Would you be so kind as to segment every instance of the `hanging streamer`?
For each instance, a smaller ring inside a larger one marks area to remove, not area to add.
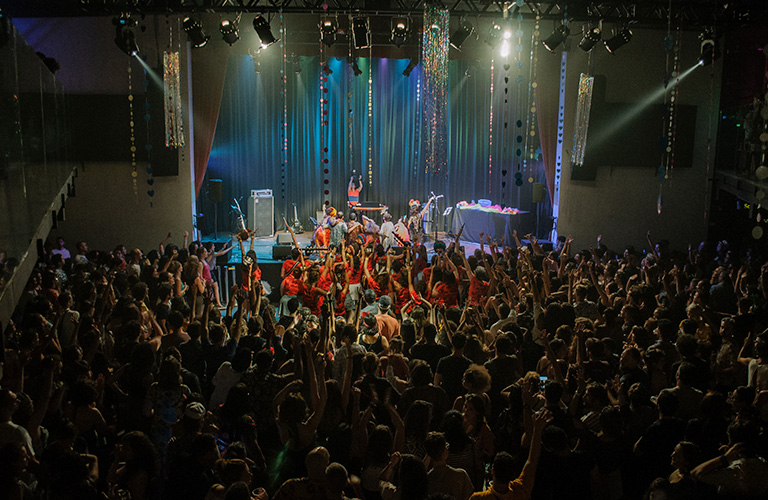
[[[185,144],[185,139],[183,123],[181,90],[180,81],[180,65],[179,52],[175,52],[165,51],[163,57],[164,77],[163,75],[164,88],[165,145],[168,147],[183,147]]]
[[[582,73],[579,80],[577,108],[575,122],[575,130],[573,142],[572,165],[578,167],[583,166],[587,137],[588,131],[594,81],[594,77]]]
[[[127,71],[128,75],[128,86],[129,116],[130,138],[130,145],[129,149],[131,154],[131,173],[134,196],[138,198],[138,185],[137,180],[138,176],[136,156],[136,143],[135,130],[134,111],[133,100],[134,100],[132,84],[132,69],[130,65],[131,60],[129,59]]]
[[[152,150],[153,146],[151,142],[150,130],[151,110],[149,100],[149,83],[147,70],[145,67],[144,72],[145,102],[145,113],[144,118],[146,122],[146,141],[145,148],[147,155],[147,165],[146,172],[148,176],[146,182],[148,186],[147,194],[149,197],[149,204],[152,208],[155,193],[154,188],[154,181],[152,163]]]
[[[488,168],[487,176],[488,182],[488,194],[490,195],[492,191],[492,180],[491,176],[492,172],[493,154],[493,109],[494,87],[494,61],[492,57],[491,61],[490,88],[490,92],[489,127],[489,145]]]
[[[425,123],[427,132],[424,138],[426,171],[434,173],[445,173],[447,166],[447,119],[446,115],[447,101],[449,34],[449,10],[430,4],[426,4],[424,14],[423,59]]]

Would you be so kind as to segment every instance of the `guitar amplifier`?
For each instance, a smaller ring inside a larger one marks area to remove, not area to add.
[[[275,232],[274,223],[274,199],[271,195],[265,196],[252,197],[248,199],[247,215],[248,227],[255,230],[258,229],[256,237],[269,236],[273,236]],[[263,191],[269,191],[271,194],[271,190],[260,190]]]
[[[276,244],[279,245],[285,245],[292,246],[293,244],[293,240],[291,234],[287,232],[278,232],[276,236]]]
[[[272,246],[272,260],[285,260],[291,256],[292,245],[282,245],[276,244]]]

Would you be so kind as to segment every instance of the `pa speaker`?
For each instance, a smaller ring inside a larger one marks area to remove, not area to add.
[[[248,201],[248,224],[251,229],[257,230],[256,236],[274,236],[274,198],[271,196],[261,196],[259,197],[251,197]]]
[[[288,245],[279,245],[277,244],[272,246],[272,260],[284,260],[291,256],[292,246]]]
[[[209,197],[212,202],[219,202],[223,200],[223,181],[220,179],[210,179],[208,182]]]
[[[541,183],[534,183],[532,191],[532,200],[531,198],[532,203],[543,203],[545,198],[545,185]]]
[[[293,244],[293,239],[290,233],[286,232],[278,232],[276,236],[276,244],[279,245],[289,245],[289,246]]]

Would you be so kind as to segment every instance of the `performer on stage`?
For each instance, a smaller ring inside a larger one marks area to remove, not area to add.
[[[392,221],[392,216],[387,212],[383,212],[383,223],[380,229],[379,233],[381,238],[381,242],[385,250],[387,250],[393,246],[394,246],[394,233],[395,227]]]
[[[363,186],[362,175],[358,176],[356,185],[354,170],[348,186],[348,207],[353,208],[360,203],[359,196]]]
[[[328,207],[325,211],[325,215],[323,219],[314,230],[313,237],[314,246],[321,247],[328,247],[330,240],[331,228],[336,218],[336,209],[332,207]]]
[[[435,198],[434,194],[422,208],[419,201],[413,199],[409,201],[410,212],[407,224],[410,236],[410,240],[413,245],[419,245],[422,241],[424,235],[423,222],[424,217],[428,211],[431,204]]]

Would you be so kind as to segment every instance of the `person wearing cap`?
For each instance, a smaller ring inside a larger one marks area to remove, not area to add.
[[[379,333],[388,341],[400,334],[400,324],[398,320],[390,314],[390,310],[392,303],[391,296],[385,295],[379,299],[378,305],[379,313],[374,315],[378,328]]]
[[[364,325],[358,338],[358,343],[367,349],[367,351],[380,355],[385,354],[389,346],[388,341],[384,336],[380,334],[376,315],[370,314],[363,319]]]
[[[375,292],[371,289],[366,289],[363,295],[364,300],[365,304],[361,311],[361,317],[371,314],[375,315],[379,313],[379,302],[377,302]]]

